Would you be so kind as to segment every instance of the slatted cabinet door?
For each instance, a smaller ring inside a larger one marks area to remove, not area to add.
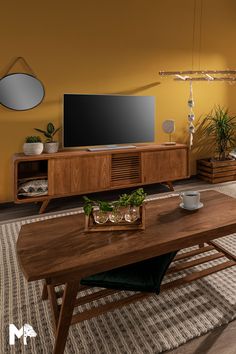
[[[100,190],[109,189],[110,185],[110,164],[111,160],[110,155],[95,155],[89,156],[71,157],[71,193],[83,193],[96,191]]]
[[[188,177],[188,151],[185,147],[181,149],[175,149],[159,151],[147,152],[142,153],[142,174],[143,183],[153,183],[171,181]]]
[[[124,153],[122,154],[113,154],[111,158],[111,186],[114,187],[120,186],[120,187],[124,186],[124,187],[141,183],[141,153]]]

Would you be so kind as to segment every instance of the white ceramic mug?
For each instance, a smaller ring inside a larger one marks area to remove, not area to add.
[[[185,191],[180,193],[180,198],[181,198],[183,203],[183,207],[187,209],[194,209],[199,207],[200,201],[200,193],[197,191]]]

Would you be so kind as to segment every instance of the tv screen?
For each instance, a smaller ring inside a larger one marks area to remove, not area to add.
[[[119,144],[150,142],[154,142],[154,129],[155,101],[153,96],[131,96],[109,95],[75,94],[64,94],[64,110],[63,133],[63,144],[65,148]]]

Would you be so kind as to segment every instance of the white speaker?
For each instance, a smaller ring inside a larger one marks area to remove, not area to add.
[[[167,134],[169,134],[169,141],[164,143],[166,145],[177,145],[175,144],[177,143],[172,141],[172,137],[171,134],[175,132],[175,122],[176,121],[168,119],[170,120],[165,120],[162,125],[162,127],[163,131]]]

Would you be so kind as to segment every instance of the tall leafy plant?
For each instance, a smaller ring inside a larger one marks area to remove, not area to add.
[[[207,144],[211,144],[214,148],[217,155],[217,159],[222,161],[227,159],[229,151],[236,146],[236,117],[229,114],[228,110],[220,106],[217,106],[206,116],[201,124],[201,131],[202,137],[207,138]]]

